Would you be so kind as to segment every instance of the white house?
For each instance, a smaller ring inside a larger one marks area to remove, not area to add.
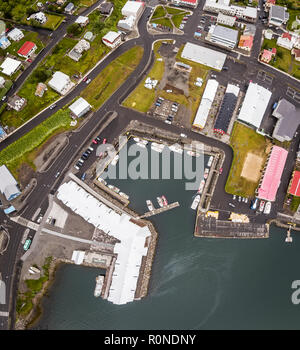
[[[68,56],[72,59],[76,61],[80,61],[79,60],[82,56],[84,51],[86,51],[90,49],[90,43],[84,39],[81,39],[74,47],[69,53]]]
[[[75,23],[79,24],[81,27],[85,27],[89,22],[89,18],[85,16],[78,16],[78,17],[75,21]]]
[[[287,49],[290,50],[293,48],[295,40],[295,38],[290,35],[291,34],[285,32],[279,37],[278,37],[277,41],[277,45]]]
[[[114,48],[120,44],[121,42],[121,34],[117,32],[111,31],[110,30],[102,39],[103,43],[107,46],[113,48]]]
[[[11,45],[11,43],[6,36],[2,36],[0,39],[0,47],[1,49],[5,49]]]
[[[79,97],[74,103],[69,106],[70,112],[71,110],[72,114],[79,118],[86,114],[91,108],[91,106],[86,100],[81,97]]]
[[[42,12],[38,12],[30,16],[30,19],[33,19],[41,24],[42,24],[46,23],[47,19],[46,15]]]
[[[135,18],[134,16],[130,16],[123,19],[121,19],[118,23],[117,27],[123,30],[132,31],[134,29],[135,23]]]
[[[9,57],[7,57],[1,65],[0,68],[2,73],[6,75],[10,76],[16,72],[21,66],[21,62],[17,60],[13,59]]]
[[[9,31],[7,35],[10,39],[14,41],[18,41],[22,39],[24,36],[23,32],[17,28],[15,28],[10,31]]]
[[[57,92],[62,95],[64,95],[75,85],[71,80],[68,75],[65,74],[59,71],[58,71],[54,73],[52,78],[48,83],[48,84],[51,88]]]
[[[0,166],[0,192],[5,195],[6,199],[10,201],[11,200],[17,197],[21,192],[19,188],[18,187],[18,183],[10,172],[5,165],[1,165],[3,166]]]

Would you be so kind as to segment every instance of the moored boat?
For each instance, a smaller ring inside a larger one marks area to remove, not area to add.
[[[169,146],[169,149],[174,152],[181,154],[183,153],[183,149],[178,145],[173,145]]]
[[[119,155],[116,155],[111,162],[111,165],[115,166],[117,163],[119,159]]]
[[[270,214],[271,208],[271,202],[269,201],[265,204],[264,213],[265,214]]]
[[[168,205],[168,202],[165,196],[164,195],[161,197],[163,201],[163,205],[166,206]]]
[[[191,206],[191,209],[196,210],[199,204],[200,200],[200,195],[196,195],[196,197],[195,197]]]
[[[129,199],[129,195],[128,195],[123,192],[119,192],[120,193],[118,194],[124,198]]]
[[[120,189],[115,186],[111,185],[108,185],[108,189],[109,188],[115,192],[118,193],[120,192]]]
[[[207,165],[209,168],[212,164],[213,158],[215,157],[211,156],[210,157],[208,161]]]
[[[163,207],[164,206],[163,202],[162,197],[157,197],[157,201],[160,207]]]
[[[207,179],[209,172],[209,168],[205,168],[204,173],[204,177],[203,175],[204,179]]]
[[[153,211],[154,209],[154,208],[153,204],[151,200],[146,200],[147,208],[148,206],[149,211]]]
[[[104,281],[104,276],[100,275],[96,277],[96,286],[94,291],[94,295],[95,297],[99,297],[101,294],[102,289]]]
[[[100,177],[99,176],[98,181],[105,185],[107,185],[107,182],[103,179]]]
[[[200,185],[198,191],[199,194],[202,194],[204,188],[205,182],[205,180],[201,180]]]

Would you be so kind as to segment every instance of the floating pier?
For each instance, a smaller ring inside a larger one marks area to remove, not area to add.
[[[152,210],[152,211],[147,212],[141,216],[140,215],[137,219],[145,218],[153,216],[172,209],[179,206],[179,202],[176,202],[169,204],[166,206]]]
[[[291,232],[291,226],[290,224],[288,231],[287,232],[287,236],[285,240],[285,242],[290,243],[294,240],[293,239],[290,234]]]

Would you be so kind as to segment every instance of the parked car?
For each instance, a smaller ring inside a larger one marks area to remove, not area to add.
[[[32,61],[33,60],[29,58],[28,60],[27,58],[27,62],[31,63]]]
[[[25,242],[24,246],[23,247],[26,252],[28,249],[29,249],[32,242],[31,239],[27,239]]]
[[[167,119],[166,118],[165,123],[170,124],[171,124],[171,121]]]
[[[81,157],[82,158],[85,160],[88,159],[88,155],[84,153],[83,153]]]
[[[77,162],[74,166],[76,170],[79,170],[82,165],[81,163]]]
[[[256,198],[256,199],[251,201],[251,206],[249,207],[253,210],[255,210],[257,207],[258,202],[258,198]]]
[[[89,150],[93,152],[94,151],[93,144],[89,147]]]
[[[101,138],[98,136],[95,138],[98,142],[99,144],[101,142]]]
[[[84,80],[82,81],[86,82],[88,78],[89,77],[86,77],[82,79]]]
[[[83,173],[81,177],[81,180],[84,181],[85,181],[86,175],[86,173]]]
[[[106,144],[107,141],[106,138],[104,138],[102,143],[105,144]]]
[[[55,178],[58,178],[60,174],[60,172],[58,171],[55,176]]]
[[[219,170],[219,174],[222,174],[223,168],[220,168]]]
[[[236,198],[236,195],[233,195],[233,200],[237,199]]]
[[[241,196],[239,196],[238,199],[239,202],[241,202]]]
[[[91,81],[90,77],[87,81],[86,79],[86,84],[89,84]]]
[[[7,95],[3,96],[1,100],[4,101],[5,100],[7,96],[5,96]]]
[[[91,141],[95,144],[98,144],[98,141],[95,139],[94,139]]]
[[[43,216],[44,215],[40,214],[37,220],[38,225],[40,223],[41,223]]]
[[[235,207],[235,205],[231,203],[228,204],[232,207]]]
[[[84,160],[80,159],[79,159],[78,161],[82,166],[84,162]]]
[[[51,110],[55,108],[57,105],[55,104],[52,105],[48,108],[51,109]]]

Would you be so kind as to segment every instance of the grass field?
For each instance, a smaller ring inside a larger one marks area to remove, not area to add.
[[[258,185],[259,180],[256,182],[248,181],[244,178],[241,175],[248,152],[263,158],[262,164],[264,165],[267,158],[267,154],[269,147],[269,143],[266,138],[258,134],[252,129],[235,121],[230,140],[230,144],[233,150],[234,154],[233,160],[225,188],[226,192],[246,197],[250,197],[255,195],[255,191]]]
[[[36,27],[43,28],[51,30],[56,30],[65,18],[66,17],[60,14],[55,14],[45,13],[47,20],[44,24],[42,24],[37,21],[33,19],[27,20],[26,15],[21,22],[22,24],[35,26]]]
[[[60,110],[51,116],[46,120],[36,127],[30,131],[25,135],[1,151],[0,152],[0,165],[5,164],[10,170],[17,179],[18,177],[18,169],[22,163],[27,162],[31,167],[35,168],[33,162],[34,157],[32,155],[33,151],[37,152],[38,147],[40,147],[49,137],[58,132],[61,132],[70,128],[71,119],[69,115],[70,114],[68,110]]]
[[[159,17],[164,17],[166,14],[166,12],[163,6],[157,6],[157,7],[154,12],[152,16],[152,19],[161,18]]]
[[[177,29],[179,27],[181,23],[183,18],[188,12],[182,9],[177,9],[169,7],[158,6],[153,14],[151,18],[151,23],[161,24],[162,25],[170,28],[174,28],[169,18],[167,18],[171,16],[171,19],[173,23]]]
[[[82,91],[81,96],[84,98],[92,105],[93,109],[97,109],[115,92],[128,77],[137,66],[142,58],[143,52],[143,48],[139,46],[136,46],[126,52],[116,59],[109,65]]]
[[[146,77],[129,96],[123,103],[124,106],[135,109],[141,112],[147,112],[151,106],[155,98],[155,90],[150,90],[144,87]],[[158,61],[157,58],[161,58],[158,52],[162,42],[156,42],[154,45],[154,49],[155,59],[154,64],[149,73],[148,76],[159,81],[162,79],[164,72],[164,61]]]
[[[4,95],[5,96],[7,92],[10,88],[12,85],[12,81],[10,80],[6,80],[3,88],[0,89],[0,101]]]
[[[159,24],[163,26],[168,27],[172,29],[173,27],[172,23],[171,22],[168,18],[162,17],[164,18],[154,19],[156,20],[151,20],[151,23],[154,23]]]

